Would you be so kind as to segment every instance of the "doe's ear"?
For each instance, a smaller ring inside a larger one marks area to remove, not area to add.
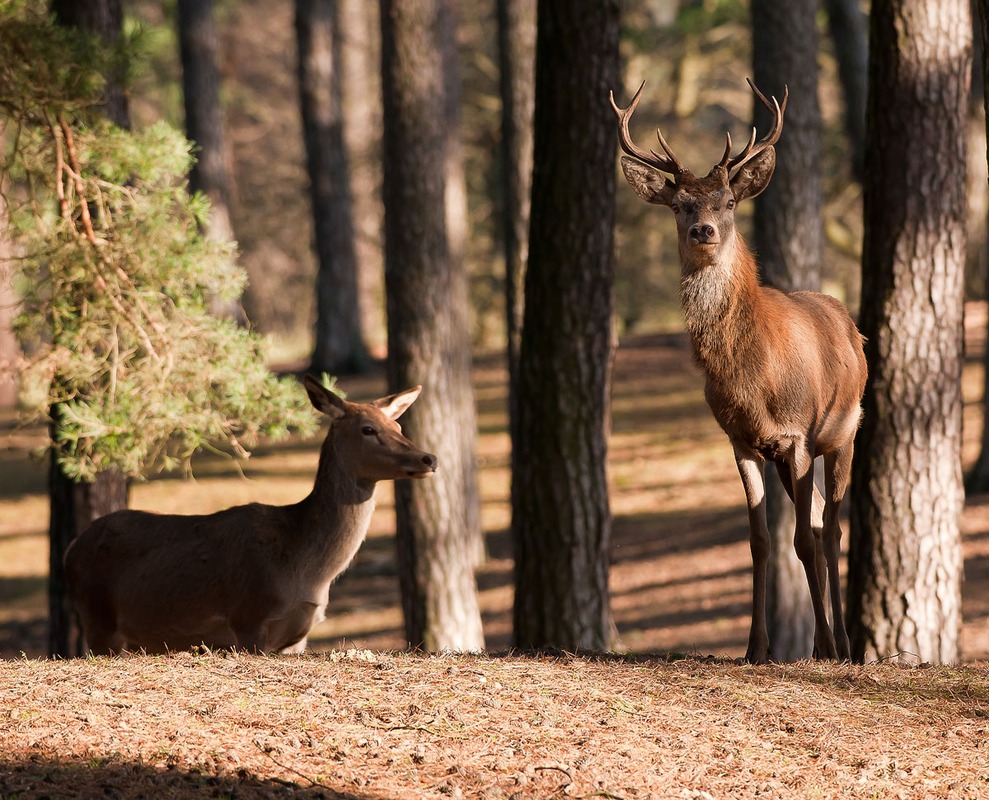
[[[631,158],[622,156],[621,161],[622,168],[626,179],[637,195],[644,200],[651,203],[669,206],[676,191],[675,185],[659,172],[638,162]]]
[[[396,394],[380,398],[374,401],[373,405],[378,408],[390,419],[394,421],[404,413],[420,395],[423,386],[420,385]]]
[[[751,161],[740,168],[730,180],[729,184],[736,202],[759,195],[768,185],[775,169],[776,159],[774,147],[770,146]]]
[[[347,402],[333,392],[325,388],[320,381],[308,373],[303,380],[305,388],[314,408],[334,419],[342,418],[347,412]]]

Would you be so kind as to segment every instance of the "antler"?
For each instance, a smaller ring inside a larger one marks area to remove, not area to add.
[[[658,128],[656,132],[660,144],[667,157],[667,159],[652,150],[647,151],[637,146],[632,142],[628,126],[629,121],[638,103],[645,85],[643,81],[627,108],[622,109],[615,102],[613,92],[609,92],[609,98],[613,109],[620,123],[620,144],[624,152],[650,166],[675,176],[687,171],[683,164],[672,151]]]
[[[755,85],[751,79],[747,78],[747,82],[754,94],[773,116],[773,121],[771,129],[763,139],[756,143],[756,128],[752,129],[749,141],[739,154],[731,159],[730,154],[732,144],[730,132],[726,134],[727,144],[723,157],[717,166],[724,168],[729,173],[753,159],[766,149],[774,145],[779,139],[782,131],[784,114],[788,98],[788,87],[784,85],[784,94],[782,103],[778,102],[773,95],[771,103]]]

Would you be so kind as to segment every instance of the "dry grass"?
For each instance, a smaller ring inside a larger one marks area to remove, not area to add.
[[[989,684],[984,671],[972,669],[914,669],[805,664],[754,668],[725,661],[562,657],[432,657],[352,651],[325,656],[266,658],[212,654],[64,662],[0,661],[0,797],[336,797],[358,798],[469,797],[750,798],[754,797],[915,798],[977,798],[989,795]]]
[[[989,498],[971,498],[962,522],[966,561],[963,646],[967,666],[957,669],[907,669],[888,664],[859,667],[807,664],[753,668],[729,660],[744,653],[751,577],[742,494],[727,443],[704,406],[701,385],[683,336],[669,335],[624,342],[616,365],[610,471],[615,519],[611,577],[613,611],[624,648],[661,655],[590,658],[567,656],[430,657],[393,653],[403,646],[393,550],[390,487],[382,487],[369,540],[332,592],[327,619],[311,636],[316,654],[286,659],[212,654],[53,663],[33,659],[44,653],[47,514],[43,465],[27,458],[41,432],[8,427],[0,459],[0,654],[0,718],[0,800],[12,797],[517,797],[730,798],[761,797],[985,797],[989,789]],[[493,652],[510,646],[511,577],[504,369],[496,359],[481,359],[476,370],[484,522],[492,555],[478,577],[488,645]],[[207,511],[250,500],[290,503],[306,494],[318,456],[313,441],[260,449],[242,477],[230,463],[204,458],[193,483],[164,478],[135,487],[134,506],[164,511]],[[966,370],[966,463],[975,458],[980,430],[981,367],[974,360]],[[379,375],[347,383],[354,397],[373,396],[384,388]],[[971,353],[979,352],[984,318],[973,317]]]

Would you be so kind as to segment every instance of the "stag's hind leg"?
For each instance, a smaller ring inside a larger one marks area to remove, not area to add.
[[[853,440],[849,439],[844,445],[834,452],[825,455],[826,500],[824,514],[824,548],[827,565],[834,629],[838,658],[842,660],[850,660],[850,645],[843,618],[841,588],[839,569],[840,559],[840,545],[842,534],[839,517],[840,507],[849,482],[853,451]]]
[[[814,654],[816,658],[837,658],[837,649],[834,635],[828,622],[824,596],[823,563],[827,558],[826,547],[823,559],[820,554],[822,538],[819,532],[816,536],[812,523],[814,491],[813,454],[806,448],[798,445],[794,449],[790,462],[790,474],[796,513],[794,548],[805,569],[815,617]]]
[[[746,496],[750,530],[750,547],[753,564],[753,592],[751,625],[746,660],[752,663],[766,663],[770,655],[766,608],[768,563],[770,552],[770,540],[766,517],[764,460],[735,446],[735,458]]]

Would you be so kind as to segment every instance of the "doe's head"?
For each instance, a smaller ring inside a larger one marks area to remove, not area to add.
[[[419,386],[366,403],[350,402],[324,387],[315,377],[306,374],[303,382],[313,407],[330,417],[331,428],[323,447],[332,451],[331,455],[358,480],[369,483],[385,480],[428,477],[437,469],[437,457],[421,449],[405,436],[397,420],[417,399],[423,387]]]
[[[729,132],[723,156],[702,179],[694,176],[674,153],[657,127],[657,138],[665,155],[638,147],[631,139],[628,125],[642,94],[645,82],[641,84],[629,105],[623,109],[617,105],[611,92],[610,100],[619,122],[621,147],[626,154],[620,162],[626,179],[638,196],[651,203],[669,206],[675,215],[682,260],[691,262],[716,254],[734,235],[734,210],[737,203],[761,193],[769,183],[775,168],[776,158],[774,146],[781,134],[788,93],[785,88],[782,102],[767,99],[749,79],[749,87],[762,104],[771,112],[773,119],[770,131],[757,143],[754,127],[749,140],[737,155],[731,156],[732,142]]]

